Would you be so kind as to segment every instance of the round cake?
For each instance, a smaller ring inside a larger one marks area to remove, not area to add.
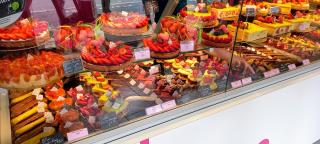
[[[232,45],[233,40],[233,36],[231,32],[227,29],[225,25],[223,25],[219,28],[214,30],[208,33],[203,32],[202,35],[202,43],[205,45],[214,47],[219,48],[231,47]]]
[[[103,43],[98,43],[94,40],[91,42],[83,48],[81,52],[81,56],[84,61],[84,66],[89,69],[100,71],[115,71],[120,70],[126,67],[133,62],[133,54],[130,46],[118,43],[109,42],[105,44],[105,53],[102,49],[104,45],[101,44]]]
[[[193,5],[188,5],[185,7],[180,11],[180,15],[186,23],[197,24],[201,25],[201,27],[207,28],[217,26],[219,23],[217,19],[217,12],[213,9],[211,9],[211,6],[204,3],[198,3],[197,6]]]
[[[103,30],[107,33],[113,35],[125,36],[136,35],[140,35],[148,31],[148,20],[147,16],[141,15],[139,13],[129,12],[130,13],[124,11],[120,12],[103,13],[100,18],[101,21],[103,26]]]
[[[14,24],[5,28],[1,28],[0,31],[0,47],[12,48],[19,47],[31,47],[40,45],[44,43],[50,39],[50,37],[48,29],[48,23],[44,21],[35,21],[37,20],[32,21],[28,19],[24,19],[18,21]]]
[[[29,54],[27,56],[23,56],[15,58],[7,57],[9,58],[4,58],[0,60],[0,87],[11,89],[31,89],[35,88],[42,87],[48,84],[56,81],[63,77],[64,72],[63,71],[62,64],[64,60],[63,56],[59,54],[53,52],[49,52],[43,51],[39,55],[35,55]]]
[[[151,57],[154,58],[168,59],[177,57],[180,53],[180,46],[179,42],[176,38],[172,37],[170,37],[168,33],[159,33],[156,40],[154,40],[151,38],[147,38],[143,40],[143,42],[145,46],[150,48],[151,53]]]

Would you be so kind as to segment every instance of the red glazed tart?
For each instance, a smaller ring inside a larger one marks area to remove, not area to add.
[[[215,32],[211,33],[207,33],[203,32],[202,35],[202,43],[205,45],[220,48],[231,47],[232,45],[233,40],[233,36],[231,32],[227,29],[225,25],[222,25],[221,27],[213,31]]]
[[[124,12],[119,12],[103,13],[100,18],[103,26],[103,30],[107,33],[113,35],[125,36],[136,35],[140,35],[148,31],[148,18],[145,16],[132,12],[126,12],[122,11]]]
[[[56,53],[50,52],[42,52],[38,55],[33,55],[29,54],[26,56],[19,57],[14,59],[9,58],[1,59],[0,62],[0,87],[11,89],[30,89],[35,88],[42,87],[48,84],[56,81],[63,77],[63,71],[62,64],[64,60],[63,56]]]
[[[116,44],[112,42],[111,42],[107,44],[105,52],[101,50],[102,44],[99,44],[91,43],[84,47],[81,52],[81,56],[84,61],[85,68],[92,69],[99,71],[115,71],[120,70],[126,67],[132,63],[133,59],[133,54],[130,46],[122,44]]]
[[[48,23],[44,21],[31,21],[27,19],[23,19],[8,27],[1,29],[0,30],[0,47],[5,47],[9,48],[18,47],[28,47],[37,46],[42,44],[50,39],[50,36],[48,30]]]
[[[168,59],[177,57],[179,55],[180,51],[180,46],[179,42],[176,38],[168,36],[170,35],[166,33],[159,33],[156,40],[154,40],[151,38],[147,38],[143,40],[143,42],[145,46],[150,48],[151,53],[151,57],[154,58]]]

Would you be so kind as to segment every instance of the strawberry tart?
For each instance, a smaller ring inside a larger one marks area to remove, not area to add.
[[[32,21],[28,19],[24,19],[18,21],[14,24],[5,28],[0,28],[0,47],[12,48],[19,47],[31,47],[40,45],[44,43],[50,39],[50,37],[48,29],[48,23],[44,21],[38,21],[36,20]]]
[[[270,36],[274,36],[290,32],[292,24],[288,23],[289,22],[284,21],[284,17],[282,15],[275,17],[277,16],[262,16],[260,15],[255,18],[257,19],[253,21],[253,23],[259,26],[267,29],[269,37]]]
[[[133,54],[130,46],[122,44],[119,42],[116,43],[110,42],[103,44],[103,41],[97,42],[97,40],[93,40],[87,45],[83,48],[81,52],[81,56],[84,61],[84,65],[86,68],[98,71],[117,71],[122,69],[126,67],[132,63],[133,59]]]
[[[49,52],[43,51],[39,55],[35,55],[29,54],[27,56],[23,56],[15,58],[8,57],[0,60],[0,87],[11,89],[31,89],[35,88],[42,87],[48,84],[56,81],[63,77],[64,72],[62,66],[64,59],[62,55],[53,52]]]
[[[139,13],[129,12],[122,11],[122,12],[103,13],[100,18],[101,21],[103,26],[103,30],[107,33],[113,35],[123,36],[140,35],[148,31],[148,20],[147,16],[141,15]]]
[[[199,3],[195,6],[196,5],[188,5],[181,10],[180,13],[180,18],[184,18],[183,19],[186,23],[199,24],[203,27],[208,28],[213,27],[219,24],[218,20],[217,19],[217,12],[213,9],[212,9],[210,5],[206,5],[205,3]]]
[[[202,35],[202,43],[205,45],[220,48],[230,47],[232,46],[233,38],[232,32],[228,30],[226,26],[225,25],[221,25],[219,28],[215,29],[208,33],[203,32]]]
[[[174,58],[178,56],[180,52],[180,46],[179,42],[176,38],[172,37],[170,37],[168,33],[161,33],[157,35],[157,39],[155,40],[154,40],[151,38],[142,39],[145,46],[150,48],[151,53],[151,57],[154,58],[167,59]]]

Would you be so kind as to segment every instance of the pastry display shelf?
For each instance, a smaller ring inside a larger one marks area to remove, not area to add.
[[[243,103],[247,99],[249,94],[253,94],[253,93],[261,95],[264,93],[260,91],[266,90],[271,88],[276,89],[286,86],[295,82],[295,79],[304,78],[311,75],[309,73],[319,74],[320,66],[320,62],[318,61],[308,65],[304,66],[292,71],[287,72],[267,79],[261,80],[249,85],[239,88],[231,89],[226,92],[228,93],[219,93],[215,96],[211,96],[194,100],[189,103],[179,106],[169,111],[154,115],[151,117],[144,117],[124,124],[119,128],[108,131],[97,132],[85,138],[85,139],[73,141],[75,143],[80,143],[78,144],[87,143],[137,143],[143,139],[157,135],[177,127],[177,125],[181,126],[190,122],[186,122],[184,121],[193,117],[192,121],[199,119],[201,114],[205,111],[210,109],[216,112],[224,110],[229,107],[240,103],[234,101],[238,99],[243,99],[242,101]],[[198,116],[195,118],[196,114]]]

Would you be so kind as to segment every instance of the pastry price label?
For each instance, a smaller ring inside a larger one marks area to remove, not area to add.
[[[232,82],[231,83],[232,88],[237,88],[242,86],[242,84],[241,80],[236,81]]]
[[[194,50],[194,41],[181,41],[180,44],[180,51],[183,52],[189,52]]]
[[[168,110],[176,107],[176,101],[175,100],[172,100],[165,102],[161,104],[162,110]]]
[[[251,83],[252,83],[252,78],[250,77],[246,77],[248,78],[245,78],[241,80],[242,84],[243,85],[247,85]]]
[[[273,69],[271,70],[272,76],[274,76],[280,74],[280,72],[279,68],[275,68],[277,69]]]
[[[272,14],[276,14],[280,13],[280,11],[279,7],[275,6],[271,6],[273,7],[270,7],[270,13]]]
[[[255,12],[256,6],[254,5],[246,5],[246,16],[255,16]]]
[[[145,109],[146,114],[148,115],[152,115],[158,113],[162,111],[162,109],[161,105],[154,105],[156,106],[149,107]]]
[[[150,59],[150,49],[148,48],[137,48],[139,49],[135,49],[134,52],[135,59],[138,61],[141,60]]]
[[[309,65],[310,64],[310,60],[309,59],[305,59],[304,61],[303,59],[303,65]]]
[[[160,65],[153,65],[155,66],[151,66],[149,71],[150,75],[152,75],[160,72]]]
[[[82,128],[84,129],[80,129],[72,132],[67,133],[67,137],[68,141],[73,141],[74,140],[88,135],[88,129],[86,128]]]
[[[80,58],[75,58],[70,60],[64,61],[63,66],[64,72],[66,76],[81,72],[82,72],[84,68],[83,66],[82,59]]]
[[[299,25],[299,30],[302,31],[306,31],[307,29],[310,25],[311,24],[305,22],[300,24]]]
[[[295,64],[291,64],[289,65],[288,66],[289,70],[293,70],[296,69],[296,65]]]
[[[264,77],[267,78],[272,77],[271,73],[270,72],[272,71],[266,71],[268,72],[264,72]]]

